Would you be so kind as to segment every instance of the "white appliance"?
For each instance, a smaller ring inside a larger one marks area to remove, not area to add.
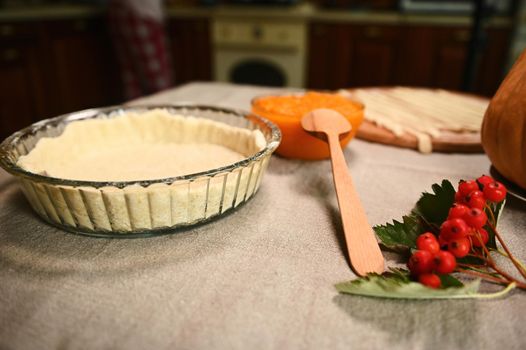
[[[473,11],[475,7],[473,0],[400,0],[399,5],[403,11],[414,12],[448,12],[469,13]],[[486,5],[492,7],[496,13],[505,13],[510,10],[512,4],[512,0],[484,0]]]
[[[227,82],[273,86],[300,87],[305,86],[306,36],[307,29],[305,22],[293,22],[282,19],[219,18],[215,18],[213,24],[214,72],[215,80]]]

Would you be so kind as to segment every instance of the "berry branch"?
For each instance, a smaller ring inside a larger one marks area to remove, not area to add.
[[[505,281],[508,281],[508,283],[515,282],[518,287],[525,290],[526,284],[518,280],[501,269],[497,265],[491,256],[489,251],[487,247],[483,246],[483,251],[486,255],[485,256],[481,255],[473,255],[479,258],[484,259],[485,263],[484,265],[459,264],[459,266],[463,266],[467,267],[471,270],[481,273],[492,274],[486,270],[480,270],[479,267],[486,267],[491,269],[495,271],[499,275],[503,277]],[[493,278],[497,276],[492,275]],[[465,270],[461,271],[465,273]]]
[[[502,246],[504,250],[501,255],[505,256],[510,260],[520,273],[522,277],[526,279],[526,269],[523,264],[514,257],[496,229],[497,217],[495,211],[500,209],[506,196],[506,187],[489,176],[485,175],[475,180],[461,181],[454,196],[454,204],[450,207],[447,217],[438,228],[423,217],[421,219],[431,231],[420,234],[416,239],[416,247],[407,264],[412,278],[429,287],[436,288],[441,286],[441,276],[447,275],[453,272],[459,272],[503,285],[509,285],[513,284],[519,288],[526,289],[526,283],[515,278],[498,266],[491,255],[490,249],[497,250],[495,237]],[[481,263],[473,263],[473,259],[477,259]]]
[[[506,258],[509,258],[509,255],[505,252],[499,249],[494,249],[495,252]],[[516,260],[516,261],[521,267],[525,272],[526,270],[526,265],[519,260]]]
[[[510,281],[506,279],[495,277],[487,274],[472,270],[464,269],[457,269],[457,271],[465,274],[468,275],[486,280],[492,282],[502,285],[506,285],[510,284]],[[526,289],[526,284],[524,284],[520,282],[515,282],[517,287],[522,289]]]
[[[431,186],[433,192],[424,192],[411,212],[398,220],[375,226],[374,230],[383,247],[391,251],[406,255],[409,250],[411,254],[407,263],[408,269],[396,268],[382,274],[369,274],[351,281],[337,284],[336,288],[343,293],[377,297],[417,299],[427,299],[492,298],[501,297],[516,287],[526,291],[526,266],[512,254],[496,227],[505,203],[506,188],[489,176],[484,175],[475,180],[461,181],[456,189],[447,179]],[[521,276],[515,277],[497,264],[495,253],[510,260]],[[506,287],[495,293],[479,293],[481,280]],[[456,278],[461,275],[472,278],[464,282]]]

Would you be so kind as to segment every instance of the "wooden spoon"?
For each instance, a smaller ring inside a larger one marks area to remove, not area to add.
[[[302,127],[308,132],[314,136],[328,142],[331,156],[333,175],[348,253],[352,268],[360,276],[375,272],[381,274],[384,270],[384,260],[373,231],[367,220],[366,215],[352,181],[339,141],[340,137],[345,137],[351,130],[351,125],[340,113],[329,109],[316,109],[305,115],[301,121]]]

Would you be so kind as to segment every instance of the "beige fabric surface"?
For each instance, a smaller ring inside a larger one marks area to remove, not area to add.
[[[288,160],[274,156],[257,195],[233,214],[208,224],[168,235],[144,239],[97,239],[65,233],[44,223],[32,212],[12,177],[0,170],[0,349],[386,349],[526,349],[526,292],[515,291],[505,298],[496,300],[420,301],[389,300],[340,295],[334,290],[334,284],[354,277],[345,260],[342,248],[342,237],[328,161],[308,162]],[[408,212],[422,191],[445,177],[453,182],[488,172],[489,162],[485,155],[435,154],[430,155],[353,140],[345,150],[345,155],[371,224],[383,223]],[[248,109],[251,97],[271,90],[220,84],[193,83],[137,102],[167,103],[185,101]],[[519,258],[526,259],[526,209],[524,203],[510,199],[501,222],[501,231]]]

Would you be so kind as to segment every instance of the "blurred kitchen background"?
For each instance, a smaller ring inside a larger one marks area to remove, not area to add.
[[[359,86],[406,85],[444,88],[491,96],[514,60],[526,45],[526,12],[523,0],[476,1],[430,0],[173,0],[162,3],[162,21],[148,19],[144,24],[133,15],[122,18],[122,11],[110,1],[0,0],[0,139],[38,120],[81,109],[121,103],[133,97],[193,81],[217,81],[274,86],[288,86],[315,89],[336,89]],[[141,59],[131,60],[137,54]],[[144,49],[143,56],[136,53]]]

